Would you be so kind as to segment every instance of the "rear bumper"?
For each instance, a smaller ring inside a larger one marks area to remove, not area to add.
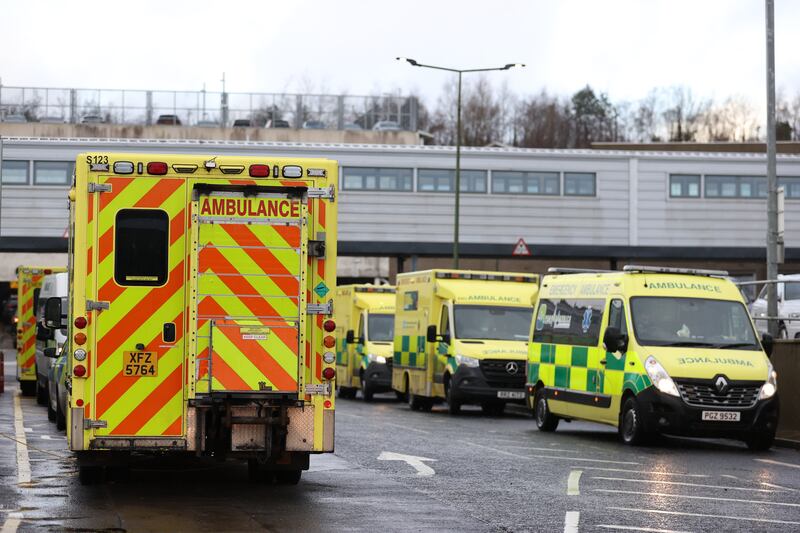
[[[725,409],[723,411],[740,412],[740,422],[717,422],[705,421],[701,419],[703,411],[723,410],[712,407],[696,407],[688,405],[680,398],[661,393],[652,386],[638,394],[637,399],[645,414],[645,429],[649,431],[682,436],[720,438],[745,438],[755,433],[774,431],[778,424],[779,402],[777,394],[770,399],[758,401],[753,407],[745,409]]]
[[[462,404],[481,403],[493,401],[499,401],[523,404],[525,400],[524,380],[510,381],[506,383],[489,381],[479,367],[467,367],[461,364],[451,378],[452,395],[454,399]],[[516,396],[515,398],[501,397],[502,396]]]
[[[364,380],[367,385],[372,391],[377,393],[384,392],[388,392],[392,390],[392,371],[391,367],[384,363],[371,362],[365,370],[364,373]]]

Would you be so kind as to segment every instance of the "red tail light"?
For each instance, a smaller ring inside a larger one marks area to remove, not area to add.
[[[76,317],[74,321],[74,326],[79,329],[82,329],[86,327],[88,323],[87,319],[84,317]]]
[[[153,175],[164,175],[168,172],[168,167],[167,163],[163,162],[148,162],[147,165],[147,173]]]
[[[84,345],[86,342],[87,338],[85,334],[79,332],[74,335],[74,342],[78,345]]]
[[[330,336],[326,336],[323,341],[324,346],[327,348],[333,348],[335,345],[335,341],[334,337]]]
[[[258,164],[253,164],[255,165],[250,165],[249,170],[249,175],[252,177],[269,177],[270,173],[270,168],[268,165]]]
[[[77,407],[83,407],[84,403],[85,402],[81,399],[77,399],[75,403]]]
[[[326,368],[322,371],[322,377],[327,380],[332,380],[335,376],[335,369],[330,367]]]
[[[87,368],[82,365],[76,365],[73,370],[75,376],[78,377],[84,377],[86,374],[86,369]]]
[[[52,272],[52,270],[50,269],[45,269],[44,272],[45,275],[50,275]]]
[[[326,320],[323,324],[323,329],[327,332],[332,332],[335,330],[336,326],[334,321],[332,320]]]

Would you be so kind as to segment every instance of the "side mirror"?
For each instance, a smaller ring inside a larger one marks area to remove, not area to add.
[[[603,339],[604,348],[605,348],[607,352],[614,353],[619,352],[624,353],[627,349],[627,335],[621,333],[619,329],[613,326],[606,328]]]
[[[62,297],[49,297],[45,304],[45,327],[52,329],[60,329],[67,328],[66,318],[62,308]]]
[[[43,326],[41,323],[36,323],[36,339],[43,341],[54,340],[54,331]]]
[[[353,344],[355,341],[354,331],[349,329],[346,333],[346,340],[347,344]]]
[[[763,333],[761,341],[762,347],[767,356],[770,358],[773,352],[774,342],[774,338],[768,333]]]
[[[429,325],[427,329],[426,339],[428,343],[434,343],[438,341],[437,330],[436,325]]]
[[[57,358],[57,351],[55,347],[48,347],[43,350],[44,356],[50,358]]]

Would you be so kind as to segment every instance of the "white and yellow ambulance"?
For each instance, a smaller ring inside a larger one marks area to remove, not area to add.
[[[401,394],[406,395],[412,410],[430,410],[435,403],[446,400],[450,414],[458,414],[463,404],[479,404],[487,414],[501,414],[508,402],[524,402],[526,344],[532,313],[532,300],[537,293],[539,276],[532,274],[447,270],[431,270],[397,275],[397,289],[392,387]]]
[[[560,419],[583,419],[617,426],[623,443],[635,445],[658,433],[702,437],[730,437],[744,440],[751,449],[768,449],[774,440],[778,417],[777,377],[769,360],[772,339],[768,335],[759,340],[739,290],[722,271],[695,270],[658,267],[626,266],[622,272],[597,272],[554,269],[543,280],[536,307],[529,348],[527,398],[540,430],[555,431]]]
[[[334,299],[334,319],[337,325],[337,347],[336,354],[338,395],[343,398],[354,398],[360,388],[365,401],[372,401],[374,393],[391,392],[391,372],[395,301],[395,287],[368,285],[349,285],[337,287]]]

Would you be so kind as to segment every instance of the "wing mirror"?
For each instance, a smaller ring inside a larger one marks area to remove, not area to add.
[[[443,342],[449,344],[451,339],[449,334],[447,333],[440,335],[437,334],[437,329],[436,325],[429,325],[427,329],[426,339],[428,343]]]
[[[604,348],[605,348],[607,352],[614,353],[619,352],[624,354],[627,349],[628,339],[627,335],[622,333],[619,328],[611,326],[606,328],[603,339]]]
[[[45,315],[44,326],[50,329],[63,329],[68,328],[66,310],[66,298],[58,297],[49,297],[45,304]]]

